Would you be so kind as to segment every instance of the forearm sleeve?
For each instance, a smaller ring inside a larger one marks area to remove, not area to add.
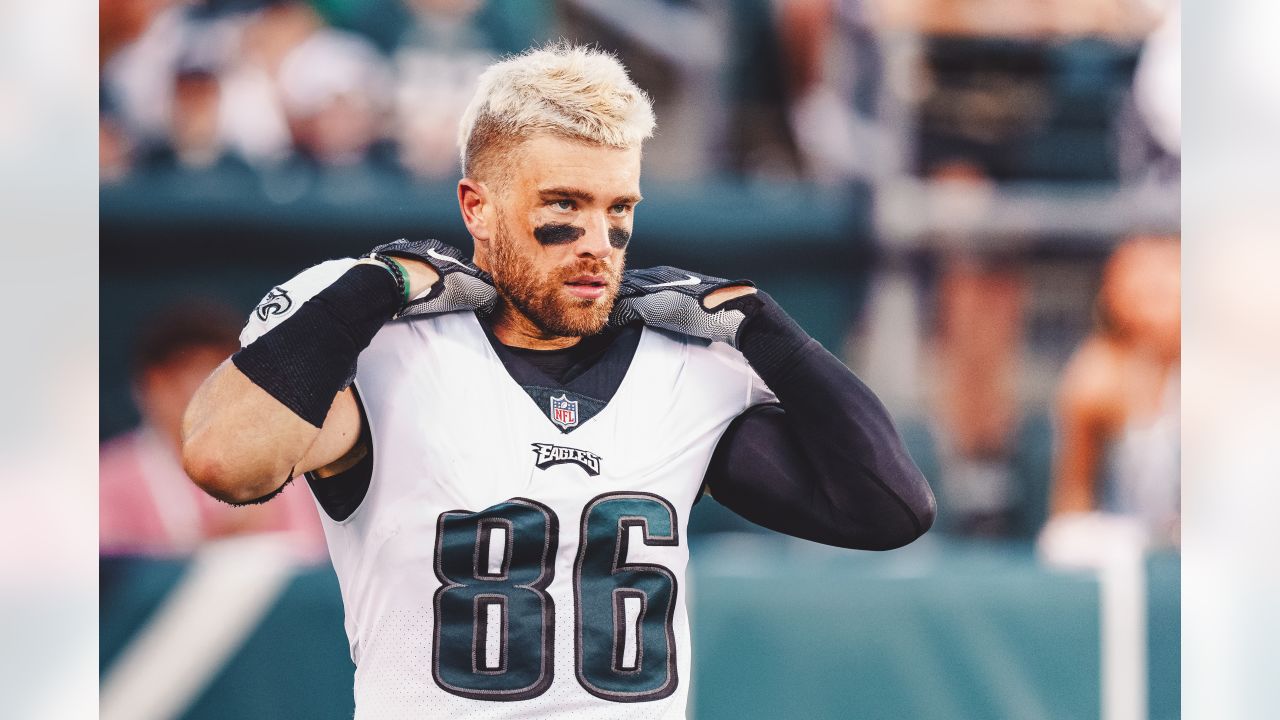
[[[708,471],[707,484],[716,500],[751,521],[777,531],[826,544],[859,549],[892,549],[913,541],[931,527],[937,507],[930,486],[908,454],[882,402],[845,365],[802,331],[769,296],[758,292],[738,341],[744,356],[781,402],[752,408],[735,420],[719,443]]]
[[[327,286],[308,299],[289,316],[232,356],[233,363],[248,378],[310,424],[320,428],[336,395],[350,382],[359,354],[402,304],[402,297],[394,278],[384,268],[369,264],[356,264]]]

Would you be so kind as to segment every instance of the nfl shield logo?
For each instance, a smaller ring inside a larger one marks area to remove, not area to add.
[[[550,414],[552,421],[566,430],[578,424],[578,401],[568,399],[565,393],[560,396],[550,398]]]

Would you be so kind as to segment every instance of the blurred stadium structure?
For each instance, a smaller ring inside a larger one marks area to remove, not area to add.
[[[456,121],[479,71],[494,57],[560,36],[616,51],[655,100],[659,131],[649,147],[632,265],[666,263],[754,279],[864,378],[893,409],[914,456],[939,495],[939,528],[915,545],[889,555],[828,550],[760,532],[707,500],[694,518],[695,717],[1179,718],[1178,553],[1167,547],[1144,558],[1111,548],[1058,556],[1079,567],[1111,562],[1103,573],[1049,567],[1032,548],[1049,515],[1054,451],[1054,393],[1067,360],[1092,328],[1103,262],[1131,234],[1178,234],[1180,180],[1178,6],[1153,0],[1028,1],[886,0],[207,0],[103,0],[101,7],[101,433],[104,441],[135,425],[127,358],[145,318],[196,295],[220,297],[246,313],[266,289],[307,265],[402,236],[431,236],[468,248],[454,198]],[[111,557],[102,559],[101,660],[104,718],[350,717],[350,674],[333,571],[299,562],[258,540],[226,540],[188,558]]]

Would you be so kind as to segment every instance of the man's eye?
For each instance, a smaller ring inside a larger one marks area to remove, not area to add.
[[[618,204],[611,207],[610,210],[615,214],[625,214],[630,210],[630,206],[623,204]]]
[[[551,204],[557,209],[567,211],[574,209],[573,201],[565,199],[552,201]]]

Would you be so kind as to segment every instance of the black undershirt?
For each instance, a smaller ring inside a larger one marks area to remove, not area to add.
[[[506,345],[499,341],[488,321],[480,321],[495,351],[513,377],[523,385],[535,384],[542,379],[527,372],[530,367],[558,385],[570,386],[585,378],[589,371],[597,370],[592,375],[599,374],[599,363],[604,362],[609,365],[606,374],[610,377],[588,394],[608,402],[630,363],[640,335],[640,326],[632,325],[622,328],[607,328],[598,334],[582,338],[579,342],[566,348],[545,350],[523,348]]]
[[[614,338],[611,333],[584,338],[579,342],[567,348],[544,350],[531,349],[502,345],[505,352],[522,359],[535,367],[548,377],[560,384],[566,384],[595,363],[609,348]]]

